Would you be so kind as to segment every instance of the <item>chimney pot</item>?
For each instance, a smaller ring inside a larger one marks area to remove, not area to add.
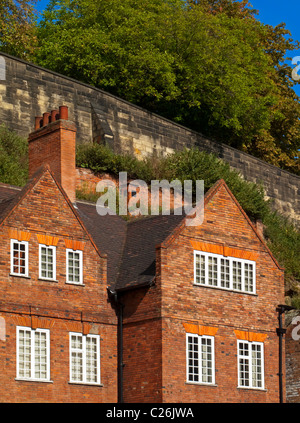
[[[52,110],[51,113],[51,122],[55,121],[59,119],[59,111],[57,110]]]
[[[61,106],[60,105],[59,110],[60,119],[68,120],[68,107],[66,106]]]
[[[42,118],[40,115],[39,117],[35,117],[35,130],[39,129],[41,126],[41,122]]]
[[[49,119],[50,113],[47,112],[43,114],[43,126],[45,126],[49,123]]]

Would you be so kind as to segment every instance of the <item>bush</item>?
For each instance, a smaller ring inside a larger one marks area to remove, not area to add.
[[[7,129],[4,125],[0,125],[0,182],[20,186],[25,185],[28,179],[28,145],[27,140],[19,136],[15,133]]]

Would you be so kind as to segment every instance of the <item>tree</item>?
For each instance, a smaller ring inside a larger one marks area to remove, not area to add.
[[[185,1],[181,0],[122,0],[84,0],[77,2],[70,0],[52,0],[39,26],[39,48],[36,60],[41,65],[104,89],[125,99],[221,141],[260,157],[276,165],[300,173],[300,163],[295,158],[300,145],[299,119],[300,115],[299,100],[292,89],[290,68],[282,62],[286,51],[295,47],[292,40],[286,39],[287,31],[281,26],[274,28],[260,23],[246,1],[220,0]]]
[[[32,59],[35,46],[37,41],[35,33],[35,12],[33,6],[36,0],[0,0],[0,50],[9,54],[26,59]]]

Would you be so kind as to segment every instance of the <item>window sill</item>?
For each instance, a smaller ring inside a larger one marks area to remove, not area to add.
[[[267,392],[267,389],[264,388],[250,387],[237,386],[237,389],[246,390],[254,391],[263,392]]]
[[[85,284],[83,283],[69,282],[66,281],[65,283],[69,285],[81,286],[85,286]]]
[[[31,277],[27,275],[18,274],[10,273],[9,276],[16,277],[18,277],[27,279],[31,279]]]
[[[212,286],[203,284],[199,284],[193,283],[193,286],[198,287],[213,289],[219,290],[227,292],[236,293],[234,294],[239,294],[248,295],[256,297],[258,296],[258,294],[245,291],[243,291],[231,289],[224,288],[216,286]]]
[[[93,383],[85,382],[73,381],[69,381],[68,384],[81,385],[92,386],[97,387],[95,386],[99,387],[103,387],[104,385],[100,383]]]
[[[218,385],[213,383],[209,383],[195,382],[185,382],[186,385],[194,385],[199,386],[214,387],[218,387]]]
[[[51,380],[40,379],[24,378],[15,378],[16,381],[32,382],[47,383],[53,383],[53,381]]]
[[[41,277],[37,279],[40,281],[51,282],[58,283],[58,280],[54,279],[41,278]]]

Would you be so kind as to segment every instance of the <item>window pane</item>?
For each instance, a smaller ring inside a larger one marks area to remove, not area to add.
[[[71,347],[72,351],[71,356],[71,380],[76,381],[83,381],[83,344],[82,335],[72,335],[71,338]]]
[[[213,286],[217,286],[218,282],[218,273],[217,258],[208,256],[208,284]]]
[[[19,367],[19,372],[18,376],[20,377],[29,378],[31,377],[31,331],[29,330],[19,330],[19,334],[18,332],[19,338],[18,340],[19,344],[18,357]]]
[[[68,282],[82,283],[81,282],[81,259],[80,261],[81,254],[72,252],[73,251],[68,251],[67,261],[68,265]]]
[[[40,250],[40,277],[50,279],[54,279],[55,277],[54,262],[54,256],[55,252],[54,247],[43,246]]]
[[[203,255],[197,254],[196,257],[196,277],[195,282],[201,284],[205,284],[205,256]]]
[[[97,347],[97,340],[94,338],[87,337],[86,342],[86,381],[95,383],[98,381],[97,378],[97,358],[98,354]]]
[[[245,291],[253,292],[254,288],[254,283],[253,274],[254,276],[253,269],[253,265],[251,264],[245,263],[244,266],[244,271],[245,287]]]
[[[242,266],[241,262],[235,261],[232,262],[233,281],[233,289],[240,290],[242,289]]]
[[[240,386],[249,386],[250,380],[249,359],[249,346],[247,342],[239,342],[239,376]]]
[[[208,338],[202,337],[201,339],[202,367],[202,382],[207,383],[212,383],[213,381],[213,363],[212,340]]]
[[[26,247],[25,243],[17,242],[13,242],[12,245],[11,253],[12,257],[12,272],[21,275],[26,275]]]
[[[33,377],[40,379],[46,379],[47,377],[47,337],[45,332],[40,332],[36,331],[35,334],[35,347],[34,345],[35,353],[35,376]]]
[[[252,386],[255,387],[261,388],[262,386],[262,359],[261,346],[259,345],[252,345]]]
[[[199,382],[199,366],[198,347],[198,337],[196,336],[188,336],[188,381]]]
[[[82,353],[78,352],[72,352],[72,360],[71,369],[72,373],[71,378],[73,381],[83,381],[83,364]]]
[[[221,287],[228,288],[230,288],[230,261],[227,259],[223,259],[223,258],[220,260],[221,264],[220,271],[221,283]]]

